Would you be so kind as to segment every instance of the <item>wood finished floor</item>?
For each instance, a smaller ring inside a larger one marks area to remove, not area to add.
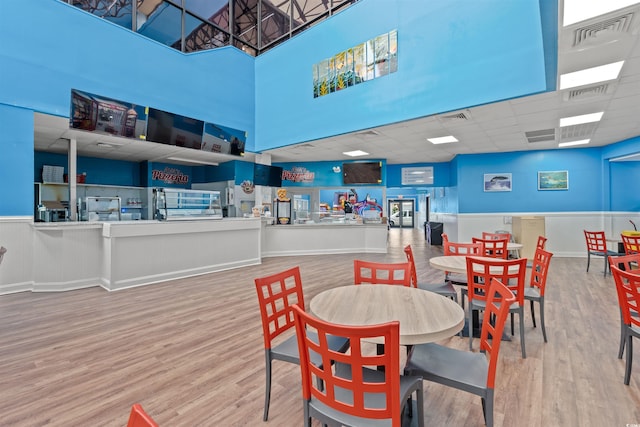
[[[412,243],[421,282],[441,280],[443,273],[428,266],[427,258],[443,253],[441,247],[428,247],[420,230],[392,230],[388,254],[361,254],[266,258],[261,265],[109,293],[97,288],[61,293],[23,293],[0,296],[0,426],[125,426],[131,404],[139,401],[161,426],[299,426],[303,424],[298,366],[275,361],[269,422],[263,423],[264,363],[261,329],[253,278],[297,265],[301,268],[307,308],[312,297],[321,291],[352,280],[352,260],[356,258],[391,261],[404,260],[402,246]],[[546,307],[548,343],[544,344],[540,329],[533,329],[528,306],[525,313],[527,359],[521,359],[517,327],[515,341],[502,343],[495,395],[495,426],[541,426],[623,426],[640,422],[640,351],[636,342],[635,364],[630,386],[623,385],[624,360],[618,360],[619,317],[613,279],[602,275],[602,258],[593,259],[590,273],[585,273],[586,259],[553,258],[550,268]],[[425,426],[484,426],[479,397],[425,382]],[[441,343],[466,350],[469,339],[455,336]]]

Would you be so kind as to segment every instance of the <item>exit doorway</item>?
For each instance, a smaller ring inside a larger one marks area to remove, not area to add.
[[[415,201],[411,199],[392,199],[388,201],[389,225],[392,227],[411,228],[415,227]]]

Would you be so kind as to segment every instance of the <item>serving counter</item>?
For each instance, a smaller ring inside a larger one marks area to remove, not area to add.
[[[388,229],[387,224],[375,223],[354,224],[346,223],[314,223],[310,224],[265,225],[263,229],[262,252],[262,257],[281,256],[312,255],[350,253],[387,253]]]
[[[227,218],[222,220],[161,222],[157,221],[128,221],[97,223],[78,222],[38,223],[33,224],[36,244],[34,256],[38,267],[34,275],[33,291],[60,291],[100,285],[109,291],[250,265],[260,264],[261,222],[259,218]]]

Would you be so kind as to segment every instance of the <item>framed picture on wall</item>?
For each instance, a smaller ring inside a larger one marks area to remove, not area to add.
[[[484,192],[497,192],[512,191],[512,173],[491,173],[489,174],[484,174]]]
[[[538,171],[538,190],[568,190],[568,171]]]

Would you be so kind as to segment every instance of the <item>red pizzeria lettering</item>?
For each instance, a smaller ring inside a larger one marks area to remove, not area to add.
[[[170,183],[187,184],[189,181],[189,176],[176,169],[170,169],[168,168],[163,171],[159,170],[152,170],[152,179],[162,181],[166,183]]]
[[[306,171],[307,170],[301,171],[295,171],[283,170],[282,175],[282,179],[295,182],[314,182],[315,173]]]

